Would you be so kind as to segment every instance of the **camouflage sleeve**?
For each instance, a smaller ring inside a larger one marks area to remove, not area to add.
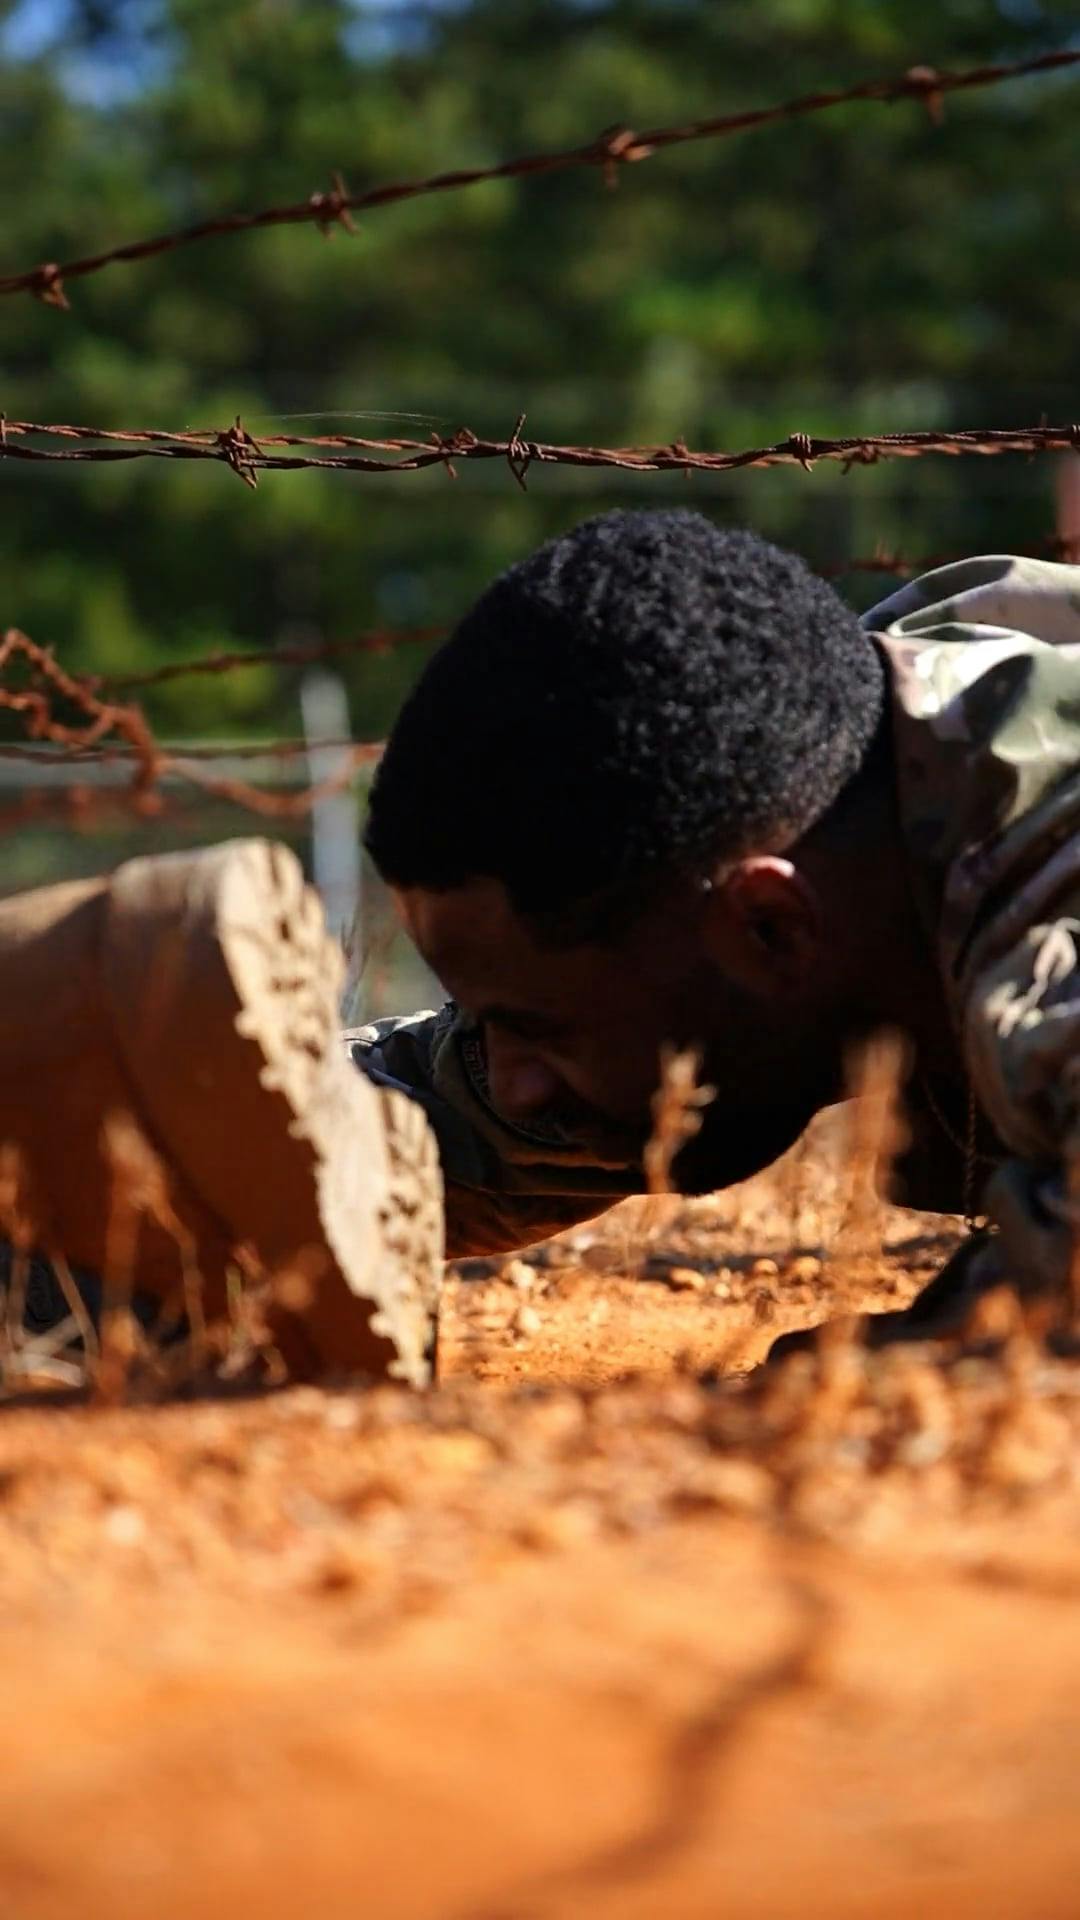
[[[983,1204],[1001,1231],[996,1247],[1003,1271],[1023,1286],[1059,1288],[1069,1279],[1072,1184],[1080,1150],[1080,568],[1001,555],[954,563],[909,583],[864,617],[864,626],[880,636],[892,680],[898,790],[915,898],[933,935],[976,1100],[1010,1154],[988,1181]]]
[[[990,634],[1031,637],[1056,648],[1080,648],[1080,571],[1075,565],[1020,556],[988,555],[952,562],[911,580],[863,614],[861,623],[867,631],[895,636],[916,636],[933,630],[939,638],[977,639]]]
[[[985,1208],[1000,1229],[1003,1271],[1023,1287],[1062,1291],[1069,1285],[1074,1234],[1080,1218],[1080,885],[1073,885],[1050,917],[1031,923],[1009,948],[973,971],[965,998],[964,1037],[968,1064],[977,1098],[1012,1154],[992,1175],[985,1190]]]
[[[418,1101],[427,1112],[438,1141],[446,1189],[447,1252],[450,1257],[506,1251],[535,1242],[598,1213],[641,1186],[640,1171],[623,1163],[608,1162],[551,1127],[521,1128],[510,1126],[495,1112],[488,1097],[482,1038],[451,1003],[438,1010],[376,1021],[343,1035],[354,1063],[380,1084],[396,1087]]]

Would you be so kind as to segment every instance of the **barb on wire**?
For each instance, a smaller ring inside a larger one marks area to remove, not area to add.
[[[1080,450],[1080,424],[1040,425],[1021,429],[919,430],[831,437],[795,431],[779,442],[741,450],[690,450],[681,439],[661,446],[605,447],[553,444],[524,438],[521,413],[508,439],[483,438],[464,426],[448,436],[433,434],[429,440],[331,435],[263,435],[257,443],[238,420],[230,429],[195,429],[176,432],[148,429],[115,429],[6,420],[0,421],[0,459],[40,462],[109,462],[143,458],[219,461],[228,465],[250,487],[256,486],[258,471],[339,470],[377,474],[414,472],[459,461],[503,460],[521,487],[532,464],[641,471],[717,472],[795,464],[810,472],[817,461],[840,462],[845,470],[889,459],[939,454],[953,456]],[[34,443],[40,440],[74,440],[82,444],[54,450]],[[266,450],[280,448],[321,450],[283,454]]]
[[[57,816],[81,824],[110,800],[139,815],[160,815],[167,805],[161,790],[164,781],[179,782],[204,794],[274,819],[305,817],[322,797],[345,788],[360,766],[380,753],[382,742],[341,743],[341,767],[329,778],[294,793],[275,793],[230,776],[209,772],[200,762],[204,757],[223,758],[222,749],[166,750],[155,738],[140,708],[103,699],[92,681],[66,672],[49,651],[13,628],[0,638],[0,674],[22,673],[16,685],[0,683],[0,711],[16,715],[29,742],[48,743],[58,751],[52,756],[37,751],[33,758],[69,763],[76,778],[66,787],[26,793],[15,807],[0,811],[0,830],[34,819]],[[95,791],[84,776],[91,766],[112,762],[131,768],[127,784],[108,796]],[[310,751],[307,742],[286,741],[260,745],[247,750],[254,756],[283,758]],[[18,743],[0,749],[0,755],[19,755]],[[74,709],[75,720],[62,718],[65,709]]]
[[[1080,61],[1080,50],[1064,50],[952,72],[917,63],[900,75],[863,81],[847,88],[821,91],[772,106],[639,131],[623,126],[610,127],[593,140],[573,148],[524,155],[489,166],[460,169],[349,193],[340,173],[334,173],[331,190],[313,192],[303,200],[246,213],[215,216],[175,230],[61,262],[49,261],[0,279],[0,295],[27,292],[62,311],[69,308],[66,284],[116,264],[137,262],[204,240],[266,227],[312,223],[328,238],[338,225],[355,232],[352,213],[433,194],[459,190],[488,181],[555,173],[581,167],[598,169],[609,185],[616,184],[620,167],[642,161],[667,148],[727,136],[859,102],[889,103],[905,99],[921,100],[933,124],[941,121],[945,95],[1068,67]]]

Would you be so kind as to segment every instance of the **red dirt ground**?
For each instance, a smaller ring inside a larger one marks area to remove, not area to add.
[[[111,1410],[32,1405],[0,1414],[0,1591],[6,1653],[0,1754],[0,1909],[6,1920],[234,1920],[238,1913],[337,1920],[714,1920],[715,1915],[1051,1920],[1077,1914],[1080,1671],[1074,1613],[1080,1578],[1077,1482],[1080,1371],[1016,1331],[977,1350],[864,1352],[844,1337],[748,1375],[777,1333],[859,1296],[875,1307],[903,1302],[955,1241],[955,1222],[884,1215],[885,1254],[845,1244],[834,1174],[814,1160],[810,1204],[792,1202],[790,1172],[714,1203],[643,1202],[499,1272],[474,1262],[448,1284],[436,1390],[315,1391]]]

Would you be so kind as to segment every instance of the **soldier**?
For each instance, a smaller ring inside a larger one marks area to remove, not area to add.
[[[120,1243],[103,1115],[128,1112],[169,1176],[167,1199],[143,1206],[134,1276],[156,1310],[200,1271],[219,1304],[233,1247],[246,1241],[267,1268],[309,1278],[307,1303],[279,1302],[275,1332],[295,1371],[355,1366],[425,1378],[441,1242],[440,1185],[424,1109],[440,1143],[449,1253],[484,1252],[526,1244],[638,1190],[661,1048],[696,1044],[717,1097],[674,1169],[685,1192],[741,1181],[789,1146],[818,1108],[842,1096],[849,1049],[884,1026],[909,1036],[911,1147],[898,1165],[899,1197],[918,1207],[972,1212],[977,1186],[996,1230],[917,1301],[905,1328],[947,1327],[973,1292],[1005,1275],[1026,1288],[1063,1292],[1070,1278],[1080,1030],[1080,568],[1005,558],[974,559],[913,581],[860,621],[794,556],[688,512],[604,515],[554,541],[495,581],[423,674],[395,729],[375,786],[367,842],[419,947],[453,996],[442,1010],[334,1036],[341,963],[291,857],[260,842],[127,865],[110,882],[49,889],[0,906],[0,1137],[20,1151],[0,1168],[1,1229],[20,1243],[106,1273]],[[38,1321],[62,1314],[66,1295],[35,1265]]]
[[[849,1049],[878,1028],[900,1029],[910,1040],[912,1147],[897,1166],[898,1198],[916,1207],[972,1213],[978,1197],[997,1231],[913,1309],[913,1325],[947,1324],[973,1290],[1006,1275],[1025,1288],[1062,1289],[1068,1281],[1080,1083],[1080,568],[998,556],[949,565],[903,587],[860,620],[793,555],[687,511],[610,513],[554,540],[494,582],[428,666],[399,718],[376,780],[366,841],[416,943],[452,997],[442,1011],[376,1023],[347,1036],[352,1057],[373,1079],[419,1098],[436,1128],[447,1187],[448,1250],[455,1254],[515,1247],[589,1215],[642,1186],[641,1161],[661,1046],[696,1044],[717,1097],[674,1169],[684,1192],[724,1187],[774,1160],[823,1104],[841,1098]]]

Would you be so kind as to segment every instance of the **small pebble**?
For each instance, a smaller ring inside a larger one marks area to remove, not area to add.
[[[521,1259],[513,1259],[503,1268],[501,1277],[521,1291],[529,1291],[536,1281],[537,1273],[536,1268]]]
[[[679,1290],[703,1291],[706,1286],[706,1277],[699,1271],[685,1267],[671,1267],[663,1277],[667,1284]]]
[[[342,1398],[330,1400],[323,1412],[324,1425],[330,1429],[338,1431],[348,1431],[356,1428],[360,1422],[361,1411],[359,1403],[353,1399]]]
[[[146,1524],[142,1514],[135,1507],[128,1505],[120,1505],[110,1511],[104,1521],[104,1531],[108,1539],[115,1544],[123,1546],[131,1546],[136,1544],[145,1536]]]

